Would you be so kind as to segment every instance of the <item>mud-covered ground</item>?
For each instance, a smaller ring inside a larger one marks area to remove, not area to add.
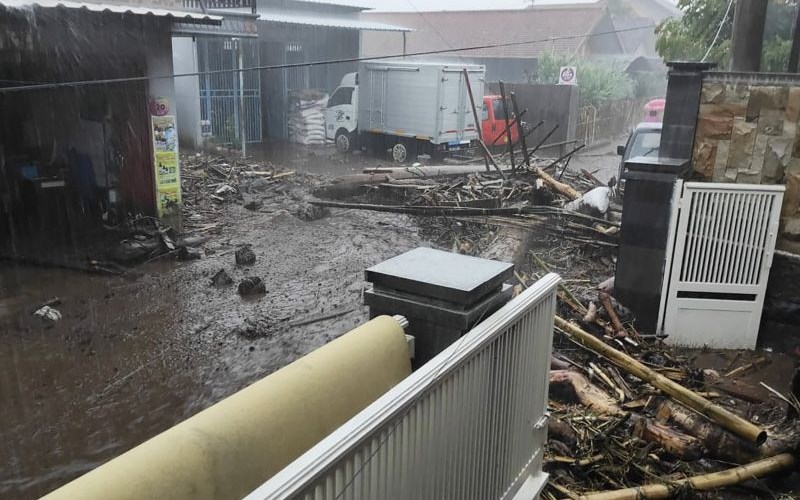
[[[37,497],[87,471],[367,320],[367,309],[362,305],[363,269],[423,243],[415,223],[406,216],[337,209],[322,219],[304,222],[287,213],[252,212],[232,203],[225,213],[223,229],[203,246],[203,259],[189,262],[159,261],[137,267],[125,276],[108,278],[71,271],[24,267],[0,267],[0,460],[0,498],[28,499]],[[60,297],[63,319],[50,327],[31,312],[52,297]],[[242,299],[235,286],[245,276],[259,276],[266,282],[266,295]],[[234,250],[241,244],[251,244],[258,260],[252,267],[235,267]],[[234,284],[220,288],[210,286],[211,275],[224,268],[234,278]],[[330,320],[312,321],[335,312],[346,312]]]

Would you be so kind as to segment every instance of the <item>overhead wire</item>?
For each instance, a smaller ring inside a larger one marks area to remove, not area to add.
[[[734,1],[735,0],[729,0],[727,8],[721,20],[718,28],[716,32],[715,36],[702,59],[701,58],[701,62],[705,62],[711,51],[716,44],[720,35],[722,29],[727,19]]]
[[[567,35],[538,39],[501,43],[497,43],[423,51],[407,54],[395,54],[379,56],[355,57],[294,63],[255,66],[246,68],[237,68],[151,76],[140,76],[87,80],[55,82],[38,84],[0,87],[0,93],[7,93],[24,91],[45,90],[59,88],[158,80],[177,78],[242,72],[287,69],[301,67],[311,67],[324,65],[357,62],[397,59],[410,56],[418,56],[453,53],[486,49],[528,45],[543,42],[600,36],[632,31],[655,28],[655,25],[643,26],[578,35]]]

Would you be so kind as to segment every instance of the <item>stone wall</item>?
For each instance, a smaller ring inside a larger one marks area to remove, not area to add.
[[[800,79],[759,79],[755,77],[713,76],[707,75],[703,82],[692,161],[697,178],[715,182],[770,184],[786,184],[781,222],[781,237],[788,240],[800,240],[800,126]]]

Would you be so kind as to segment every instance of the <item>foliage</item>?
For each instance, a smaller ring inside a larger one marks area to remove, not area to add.
[[[582,105],[589,104],[595,105],[607,100],[624,98],[634,96],[635,82],[620,68],[616,65],[591,61],[568,55],[551,53],[546,53],[539,57],[537,72],[532,77],[532,83],[558,83],[559,70],[563,66],[577,66],[577,80],[580,91]]]
[[[665,61],[676,60],[701,60],[713,41],[728,6],[729,0],[678,0],[677,5],[683,12],[681,19],[667,19],[656,30],[657,37],[656,48],[659,54]],[[769,2],[765,26],[764,49],[762,60],[762,69],[766,71],[785,71],[791,42],[792,29],[797,7],[797,0],[775,0]],[[718,63],[720,69],[728,69],[730,62],[734,7],[731,11],[722,23],[718,40],[707,56],[707,60]]]

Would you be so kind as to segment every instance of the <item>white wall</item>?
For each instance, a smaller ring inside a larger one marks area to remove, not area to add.
[[[197,148],[202,144],[199,87],[199,76],[194,76],[174,78],[174,85],[177,121],[180,142],[183,147],[190,148]],[[193,37],[172,37],[172,61],[175,74],[194,73],[198,71],[196,42]]]

